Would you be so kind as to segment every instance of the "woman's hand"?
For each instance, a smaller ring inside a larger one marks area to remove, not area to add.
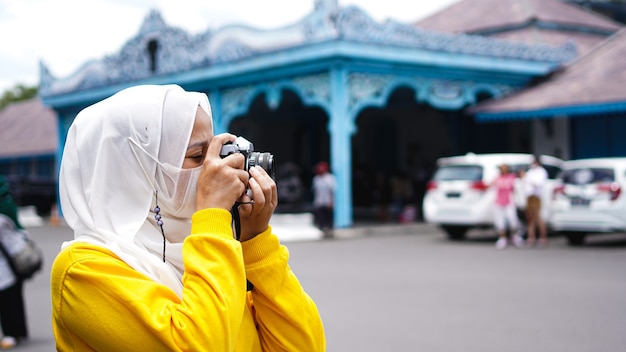
[[[249,175],[247,171],[243,170],[245,159],[244,155],[240,153],[234,153],[224,158],[220,158],[220,152],[223,145],[228,142],[233,142],[236,137],[231,134],[225,133],[213,137],[210,142],[197,186],[196,207],[197,210],[209,208],[220,208],[230,210],[235,203],[245,191],[248,184]]]
[[[240,201],[244,204],[240,205],[239,210],[241,222],[241,234],[240,241],[246,241],[254,237],[268,228],[270,219],[278,204],[277,189],[275,182],[262,167],[255,166],[249,170],[250,178],[248,184],[250,189],[252,190],[253,204],[245,204],[251,201],[250,197],[245,194],[241,197]]]

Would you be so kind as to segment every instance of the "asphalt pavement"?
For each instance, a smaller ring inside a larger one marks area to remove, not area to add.
[[[437,352],[626,352],[626,303],[626,234],[599,235],[590,237],[586,246],[570,248],[563,237],[551,236],[547,247],[495,249],[496,236],[492,230],[470,231],[466,241],[450,241],[440,230],[418,224],[414,226],[397,226],[394,231],[372,231],[372,236],[362,235],[346,240],[289,243],[290,264],[303,286],[316,302],[324,322],[329,352],[359,351],[370,352],[416,351]],[[383,226],[379,230],[389,230],[393,227]]]
[[[470,233],[468,241],[448,241],[443,233],[434,226],[422,223],[405,224],[357,224],[351,229],[337,229],[333,240],[291,238],[283,240],[291,252],[290,265],[307,291],[315,300],[324,321],[329,352],[368,351],[488,352],[493,351],[520,352],[524,351],[615,352],[626,350],[626,304],[626,235],[591,241],[589,245],[582,248],[568,247],[563,238],[552,238],[548,247],[543,249],[525,249],[509,248],[498,252],[494,247],[495,235],[490,231]],[[66,225],[53,226],[47,222],[27,228],[45,253],[44,269],[25,285],[25,291],[30,338],[15,351],[55,351],[55,346],[51,326],[49,279],[50,267],[63,242],[74,237]]]
[[[51,328],[51,310],[49,286],[49,276],[51,265],[60,249],[63,242],[73,238],[72,230],[61,221],[54,227],[49,220],[36,217],[30,209],[23,210],[20,217],[30,234],[43,250],[44,254],[44,268],[30,280],[25,283],[24,287],[29,333],[29,339],[15,349],[17,351],[30,352],[55,351],[54,339]],[[310,217],[294,216],[284,216],[274,222],[283,243],[315,241],[321,240],[321,233],[317,233],[312,227]],[[423,223],[403,226],[390,225],[370,226],[358,226],[354,228],[337,230],[335,234],[337,239],[350,239],[358,236],[398,232],[396,233],[416,232],[420,228],[429,228]],[[298,226],[292,225],[294,221],[299,222],[301,230],[299,235],[294,235],[287,230],[296,230]]]

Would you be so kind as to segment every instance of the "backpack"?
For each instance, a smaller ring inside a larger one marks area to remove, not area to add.
[[[13,221],[4,214],[0,214],[0,251],[6,256],[11,267],[17,277],[22,280],[31,278],[36,273],[41,270],[43,263],[43,252],[29,236],[26,231],[18,229]]]

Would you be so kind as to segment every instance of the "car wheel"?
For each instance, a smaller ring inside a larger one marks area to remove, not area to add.
[[[464,226],[443,226],[443,230],[447,233],[448,238],[451,240],[464,240],[468,229],[468,227]]]
[[[585,240],[585,234],[583,233],[566,233],[565,235],[570,246],[580,246],[584,244]]]

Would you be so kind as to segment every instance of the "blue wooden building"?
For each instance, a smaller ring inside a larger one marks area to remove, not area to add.
[[[479,123],[465,112],[466,108],[490,98],[506,96],[553,72],[577,57],[577,44],[528,43],[475,34],[449,33],[393,21],[377,22],[357,6],[339,7],[336,0],[316,0],[312,12],[291,25],[271,30],[259,30],[243,25],[232,25],[195,34],[168,25],[157,11],[150,11],[139,30],[117,53],[86,63],[69,77],[55,78],[42,63],[40,75],[40,96],[58,115],[59,140],[64,141],[67,129],[80,110],[126,87],[139,84],[178,84],[186,89],[206,92],[211,102],[216,134],[227,131],[244,136],[253,142],[257,150],[273,152],[278,164],[299,164],[305,186],[311,180],[313,164],[327,159],[338,181],[334,221],[339,228],[353,225],[356,209],[372,207],[381,197],[374,175],[384,179],[393,174],[414,175],[418,169],[442,156],[468,152],[513,151],[537,152],[530,142],[532,130],[526,121],[510,121],[506,123]],[[63,146],[61,141],[57,155],[59,161]]]

